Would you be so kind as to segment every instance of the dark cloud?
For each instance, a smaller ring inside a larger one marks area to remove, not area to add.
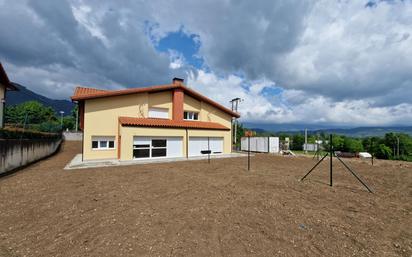
[[[138,1],[73,0],[7,1],[0,1],[0,57],[8,70],[11,78],[39,92],[55,97],[63,98],[68,96],[76,84],[110,88],[139,86],[169,82],[173,76],[190,77],[191,81],[210,86],[208,80],[216,82],[222,89],[206,90],[210,96],[222,99],[226,80],[232,83],[231,90],[238,87],[240,92],[258,80],[284,88],[284,100],[279,95],[269,99],[280,99],[288,102],[281,106],[268,102],[254,108],[257,112],[271,116],[275,119],[294,115],[296,119],[307,116],[305,112],[299,113],[302,101],[308,104],[312,113],[316,112],[317,120],[334,121],[342,119],[332,113],[326,118],[314,110],[324,105],[331,106],[343,112],[345,108],[352,110],[352,119],[363,120],[355,113],[362,108],[370,109],[372,113],[396,113],[400,118],[402,109],[412,109],[412,36],[412,3],[408,1],[381,1],[372,8],[365,8],[366,1],[295,0],[287,1],[223,1],[219,0],[199,1],[180,0]],[[199,41],[198,53],[206,68],[198,70],[187,63],[170,65],[179,53],[156,50],[155,45],[163,38],[173,32],[181,32],[196,36]],[[384,120],[391,123],[397,117]]]

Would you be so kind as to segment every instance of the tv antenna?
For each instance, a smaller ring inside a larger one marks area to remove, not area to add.
[[[303,176],[299,181],[303,181],[320,163],[328,156],[330,157],[329,169],[330,179],[330,186],[334,185],[333,184],[333,157],[336,157],[343,165],[360,183],[371,193],[373,193],[372,191],[366,184],[339,156],[337,156],[333,149],[333,138],[332,134],[330,134],[329,139],[329,151]]]

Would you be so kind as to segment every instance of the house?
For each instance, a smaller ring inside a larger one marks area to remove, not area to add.
[[[18,90],[10,81],[1,63],[0,64],[0,98],[1,102],[0,107],[0,128],[3,128],[4,126],[4,114],[6,99],[6,92],[9,91],[16,91]]]
[[[232,144],[231,122],[233,117],[238,118],[238,114],[191,89],[185,86],[182,79],[174,78],[172,84],[112,91],[89,88],[77,87],[71,99],[79,104],[80,128],[83,132],[83,160],[106,159],[132,160],[137,159],[183,157],[201,156],[202,152],[210,150],[212,154],[231,154]]]

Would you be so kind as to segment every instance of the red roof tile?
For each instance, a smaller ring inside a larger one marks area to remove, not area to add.
[[[74,101],[78,101],[96,98],[100,98],[105,97],[131,94],[140,93],[152,93],[162,91],[171,90],[175,89],[180,88],[187,94],[199,100],[206,102],[215,107],[234,117],[240,117],[239,114],[204,96],[194,90],[180,84],[168,84],[164,85],[160,85],[148,87],[140,88],[134,88],[119,90],[103,90],[92,88],[77,87],[75,90],[74,95],[70,98]]]
[[[202,129],[225,130],[230,130],[230,128],[226,127],[221,124],[213,122],[191,121],[185,121],[187,120],[179,121],[166,119],[148,118],[121,117],[119,117],[119,121],[121,125],[126,126],[135,126],[152,127],[175,128],[179,128]]]

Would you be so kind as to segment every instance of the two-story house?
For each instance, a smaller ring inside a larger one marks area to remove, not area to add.
[[[172,84],[139,88],[134,88],[114,91],[77,87],[71,100],[78,102],[80,122],[80,127],[83,132],[83,160],[107,159],[131,160],[135,159],[202,156],[205,150],[210,150],[212,154],[224,154],[231,153],[232,145],[231,121],[233,117],[239,118],[238,114],[191,89],[183,85],[183,79],[174,78]]]
[[[0,128],[3,128],[4,126],[4,114],[6,99],[6,92],[9,91],[14,90],[12,91],[18,90],[10,81],[1,63],[0,64],[0,102],[1,100],[0,107]]]

